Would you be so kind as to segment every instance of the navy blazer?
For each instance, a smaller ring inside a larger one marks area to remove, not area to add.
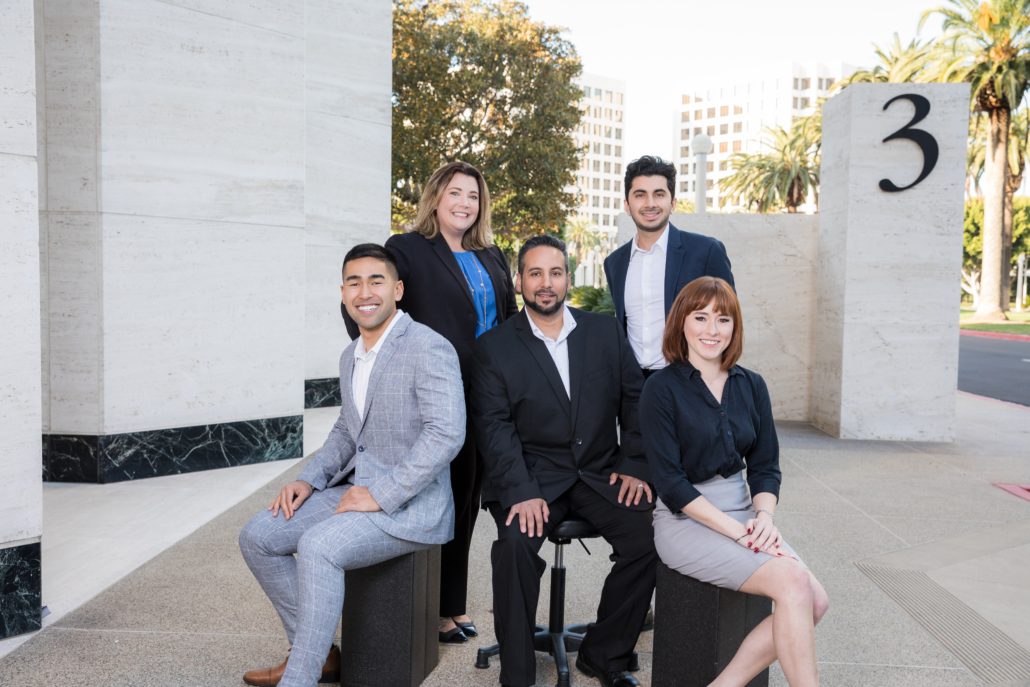
[[[712,276],[722,278],[735,288],[730,262],[723,244],[714,238],[677,229],[670,222],[667,231],[669,232],[665,272],[665,314],[667,318],[676,297],[683,288],[693,280],[703,276]],[[626,326],[625,301],[625,287],[633,239],[611,253],[604,261],[605,273],[618,320]]]

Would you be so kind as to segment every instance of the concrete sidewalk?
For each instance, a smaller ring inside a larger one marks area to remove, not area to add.
[[[830,593],[831,610],[817,630],[820,671],[824,685],[929,685],[1030,684],[1030,621],[1025,618],[1030,583],[1030,544],[1017,536],[1030,530],[1030,503],[993,486],[997,483],[1030,484],[1030,409],[960,394],[958,442],[949,445],[838,441],[804,424],[780,424],[784,481],[777,523]],[[241,526],[301,469],[297,466],[143,565],[0,660],[0,685],[98,684],[109,685],[240,685],[242,671],[282,661],[287,647],[278,619],[241,559],[235,542]],[[474,542],[469,611],[483,635],[461,647],[441,647],[441,663],[425,685],[440,686],[497,685],[498,661],[487,671],[473,668],[476,648],[493,642],[490,596],[489,548],[495,534],[492,522],[482,513]],[[590,557],[576,544],[567,548],[569,622],[591,619],[608,566],[609,547],[594,539]],[[638,646],[643,668],[637,675],[643,685],[650,685],[651,637],[645,633]],[[553,661],[538,654],[538,684],[554,685]],[[574,685],[598,684],[573,670]],[[547,616],[546,578],[538,617]],[[786,685],[781,672],[773,666],[772,685]],[[930,597],[930,614],[918,602]]]

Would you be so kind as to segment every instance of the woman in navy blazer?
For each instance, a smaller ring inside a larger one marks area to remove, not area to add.
[[[404,294],[397,306],[414,320],[429,327],[447,339],[457,352],[467,404],[469,396],[473,343],[478,336],[518,312],[508,261],[491,239],[489,190],[481,173],[472,165],[457,160],[437,169],[425,186],[412,232],[390,236],[385,245],[397,260],[399,275],[404,284]],[[477,452],[473,427],[468,423],[465,443],[451,464],[450,473],[455,506],[455,538],[441,548],[440,641],[457,644],[479,634],[466,612],[469,548],[480,505],[484,465]],[[349,333],[355,338],[358,328],[343,311]]]

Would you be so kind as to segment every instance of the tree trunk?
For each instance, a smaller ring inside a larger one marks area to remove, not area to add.
[[[989,110],[983,187],[984,203],[983,243],[980,300],[973,321],[1003,321],[1007,319],[1000,305],[1002,296],[1001,264],[1003,255],[1004,213],[1006,186],[1007,152],[1010,112],[1003,108]]]
[[[1010,274],[1012,257],[1014,220],[1014,195],[1022,183],[1022,167],[1019,175],[1013,175],[1010,168],[1006,164],[1006,187],[1004,217],[1004,230],[1002,240],[1003,252],[1001,266],[1001,307],[1003,311],[1007,311],[1012,298],[1011,288],[1012,282]]]

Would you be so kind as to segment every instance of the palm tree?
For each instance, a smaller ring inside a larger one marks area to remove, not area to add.
[[[919,28],[934,14],[942,15],[944,33],[934,54],[936,59],[928,68],[933,79],[944,82],[967,82],[971,84],[971,109],[986,114],[987,126],[983,187],[984,197],[983,251],[980,300],[973,320],[984,321],[1006,320],[1007,303],[1002,303],[1003,268],[1006,280],[1009,266],[1002,265],[1008,142],[1011,113],[1020,103],[1025,93],[1030,73],[1030,0],[988,0],[979,5],[975,0],[948,0],[949,5],[923,12]]]
[[[565,226],[564,235],[566,242],[574,243],[574,254],[576,258],[577,265],[582,264],[582,258],[584,253],[599,245],[603,237],[596,230],[596,225],[589,224],[585,219],[577,218],[572,220]]]
[[[881,63],[870,70],[859,70],[838,82],[834,87],[839,89],[855,83],[910,82],[920,81],[933,47],[932,41],[923,43],[914,38],[907,46],[902,47],[898,33],[893,34],[893,43],[885,50],[873,43],[873,48]]]
[[[756,206],[759,212],[766,213],[785,208],[788,213],[796,213],[798,207],[805,202],[810,191],[814,192],[817,206],[818,201],[821,131],[821,114],[798,119],[789,130],[780,127],[766,127],[761,151],[753,154],[735,153],[729,160],[734,173],[720,181],[721,195],[731,196],[740,195],[744,207]]]

